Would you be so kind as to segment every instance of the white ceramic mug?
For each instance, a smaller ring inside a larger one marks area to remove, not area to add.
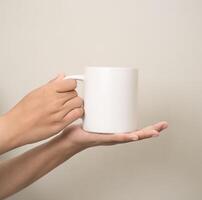
[[[90,66],[86,67],[84,75],[74,75],[65,77],[65,79],[72,79],[84,81],[84,107],[85,113],[83,119],[83,129],[89,132],[104,133],[121,133],[133,131],[137,129],[137,92],[138,72],[136,68],[130,67],[120,67],[98,66]]]

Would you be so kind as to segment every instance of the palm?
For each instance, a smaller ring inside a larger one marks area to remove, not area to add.
[[[88,147],[102,145],[112,145],[121,143],[125,143],[144,139],[156,136],[158,136],[162,130],[166,129],[168,126],[167,122],[160,122],[155,124],[136,131],[130,133],[114,134],[104,134],[92,133],[84,131],[81,127],[81,125],[74,125],[67,128],[63,131],[63,136],[70,141],[77,145]]]

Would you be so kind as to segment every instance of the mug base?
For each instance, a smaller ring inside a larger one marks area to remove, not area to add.
[[[119,130],[121,131],[113,130],[115,131],[111,130],[102,130],[98,129],[100,130],[96,129],[98,130],[89,129],[83,126],[82,125],[82,129],[87,132],[94,134],[104,134],[108,135],[115,134],[124,134],[122,133],[126,134],[134,131],[138,129],[133,128],[135,129],[125,130]]]

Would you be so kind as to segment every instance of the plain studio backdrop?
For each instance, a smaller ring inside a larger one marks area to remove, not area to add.
[[[202,0],[105,0],[99,1],[87,0],[0,0],[0,112],[4,113],[20,100],[27,92],[45,83],[59,72],[64,72],[68,74],[82,73],[86,65],[134,66],[139,69],[139,128],[161,120],[167,120],[170,128],[158,138],[117,146],[92,148],[80,153],[29,187],[8,199],[13,200],[27,199],[32,200],[81,200],[149,200],[198,200],[202,199],[202,111],[201,105],[202,101]],[[8,159],[25,151],[36,145],[29,145],[4,155],[0,159]],[[77,90],[82,94],[82,83]]]

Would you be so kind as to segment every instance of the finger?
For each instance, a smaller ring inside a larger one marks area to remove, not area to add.
[[[57,79],[58,75],[56,77],[48,81],[48,83],[52,83],[53,82]]]
[[[76,80],[70,79],[65,80],[63,79],[64,80],[59,80],[56,82],[54,82],[55,84],[56,91],[60,93],[69,92],[67,91],[75,90],[77,86],[77,84]]]
[[[72,110],[65,116],[63,120],[64,120],[64,126],[66,126],[70,124],[76,120],[82,117],[84,113],[84,109],[80,107],[81,108],[76,108]]]
[[[74,98],[78,97],[78,94],[76,90],[74,90],[72,91],[67,93],[66,102],[65,103],[70,100]]]
[[[148,139],[146,138],[156,137],[160,135],[160,134],[157,130],[151,129],[143,129],[136,132],[130,134],[132,135],[135,135],[139,138],[136,140]]]
[[[56,81],[63,80],[65,78],[65,74],[64,73],[60,73],[57,78]]]
[[[118,144],[127,143],[138,140],[138,138],[136,136],[131,138],[132,137],[127,134],[123,133],[124,134],[120,134],[114,135],[115,136],[111,137],[111,141],[105,141],[104,145],[113,145]]]
[[[159,122],[153,125],[151,125],[147,127],[143,128],[143,130],[152,130],[161,131],[167,128],[168,127],[168,123],[164,121],[160,122]]]
[[[135,140],[138,140],[138,137],[136,136],[131,137],[131,135],[129,134],[124,133],[122,134],[108,134],[102,135],[104,134],[98,134],[94,133],[92,134],[96,134],[95,141],[95,145],[111,145],[123,143],[127,143]]]
[[[142,129],[135,132],[133,132],[129,134],[131,138],[131,139],[136,141],[137,140],[148,139],[146,138],[156,137],[160,135],[160,132],[168,127],[168,123],[164,121],[160,122],[159,122],[155,124]]]
[[[78,96],[78,94],[76,90],[74,90],[69,92],[63,93],[57,93],[58,97],[61,99],[63,100],[61,101],[63,106],[67,101],[68,101]]]
[[[168,123],[165,121],[164,121],[154,124],[154,129],[158,131],[161,131],[167,128],[168,128]]]
[[[55,78],[50,80],[48,83],[51,83],[55,81],[64,79],[65,75],[62,73],[60,74],[58,74]]]
[[[136,131],[131,133],[127,133],[111,135],[104,135],[101,139],[100,137],[100,142],[105,145],[110,145],[114,144],[125,143],[140,140],[159,136],[160,133],[158,133],[168,127],[168,123],[166,122],[160,122],[150,126],[149,126],[141,130]]]
[[[70,111],[76,108],[78,108],[82,107],[83,103],[83,99],[81,97],[77,96],[78,97],[75,97],[66,102],[63,106],[62,112],[64,117],[66,115],[70,112]]]

